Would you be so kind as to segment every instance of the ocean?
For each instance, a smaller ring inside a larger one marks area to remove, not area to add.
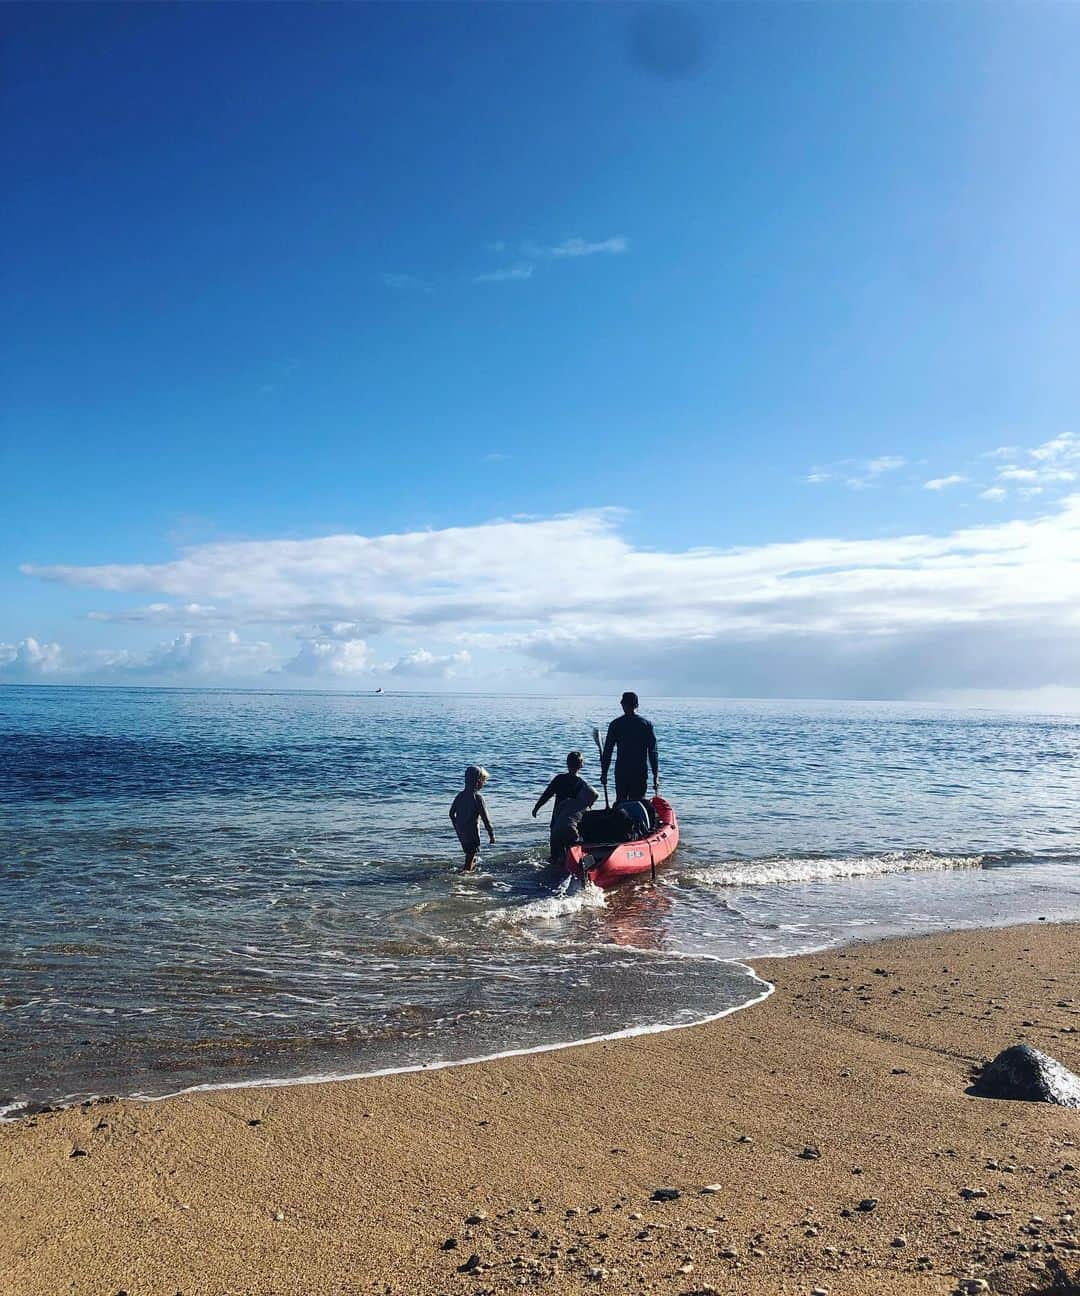
[[[645,699],[658,733],[663,791],[680,815],[681,846],[655,882],[584,892],[546,867],[546,810],[534,821],[530,807],[571,748],[585,752],[587,778],[599,781],[589,730],[619,712],[615,699],[31,687],[0,689],[0,1110],[13,1115],[33,1106],[113,1093],[156,1097],[191,1087],[350,1075],[445,1063],[626,1032],[689,1024],[752,1003],[764,993],[752,961],[874,936],[1080,917],[1080,718],[993,713],[904,704]],[[472,761],[492,771],[485,794],[498,836],[476,877],[464,877],[447,809]]]

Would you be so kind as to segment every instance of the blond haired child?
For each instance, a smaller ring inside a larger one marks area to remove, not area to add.
[[[482,767],[470,765],[465,772],[465,783],[463,791],[458,794],[450,808],[449,815],[465,854],[464,872],[474,871],[479,857],[480,849],[479,822],[483,822],[491,844],[495,844],[495,836],[481,792],[489,777],[488,771]]]

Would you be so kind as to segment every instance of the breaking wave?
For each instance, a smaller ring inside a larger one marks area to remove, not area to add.
[[[495,925],[505,924],[524,925],[546,921],[558,921],[587,909],[604,907],[606,894],[601,888],[591,885],[583,887],[577,879],[567,879],[568,884],[556,890],[551,894],[521,904],[500,906],[484,914],[484,922]]]
[[[683,876],[704,885],[732,887],[818,882],[904,873],[983,868],[983,855],[941,855],[929,851],[905,852],[898,851],[864,856],[826,856],[810,857],[782,856],[751,860],[730,860],[683,870]]]

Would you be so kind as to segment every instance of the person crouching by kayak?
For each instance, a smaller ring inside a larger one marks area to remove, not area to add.
[[[644,800],[647,790],[647,765],[651,767],[654,795],[659,793],[658,756],[656,738],[652,723],[637,714],[639,699],[635,692],[626,691],[621,698],[623,713],[609,724],[601,757],[601,784],[607,790],[608,774],[613,752],[617,749],[615,765],[615,803]]]
[[[464,872],[474,871],[479,857],[480,849],[479,822],[483,822],[491,844],[495,844],[495,836],[481,792],[489,777],[488,770],[471,764],[465,771],[465,783],[463,791],[458,794],[450,807],[449,816],[465,854]]]
[[[553,814],[551,826],[551,849],[550,858],[553,863],[559,863],[570,846],[581,843],[580,826],[583,814],[597,801],[598,794],[585,780],[579,780],[580,788],[574,796],[564,799],[557,807]]]

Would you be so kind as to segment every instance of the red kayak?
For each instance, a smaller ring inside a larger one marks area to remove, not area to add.
[[[679,841],[678,822],[672,806],[662,797],[656,796],[651,799],[660,827],[643,839],[617,843],[584,843],[567,848],[565,863],[568,871],[583,881],[590,880],[600,888],[607,888],[625,879],[647,874],[655,876],[655,867],[674,853]]]

